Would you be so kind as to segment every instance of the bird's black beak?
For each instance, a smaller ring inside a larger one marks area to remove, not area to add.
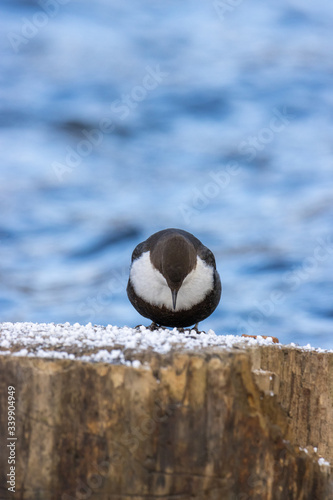
[[[176,305],[178,290],[171,290],[172,296],[173,307],[174,311],[176,309]]]

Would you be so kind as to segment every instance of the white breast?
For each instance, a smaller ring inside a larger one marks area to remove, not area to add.
[[[164,277],[152,264],[150,260],[150,251],[143,253],[140,257],[133,262],[130,273],[130,280],[137,295],[154,305],[159,306],[164,306],[173,311],[171,291]],[[195,269],[191,271],[184,280],[178,293],[177,300],[176,311],[189,309],[194,305],[200,303],[213,288],[214,284],[214,269],[197,256],[197,264]]]

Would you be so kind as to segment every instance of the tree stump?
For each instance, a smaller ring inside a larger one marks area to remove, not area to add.
[[[232,345],[210,345],[209,338],[190,332],[192,343],[184,343],[179,332],[175,344],[163,352],[153,346],[141,347],[152,332],[132,330],[140,348],[122,345],[117,337],[111,345],[67,346],[68,359],[56,359],[55,353],[63,352],[65,341],[56,344],[40,357],[37,349],[50,335],[46,327],[39,325],[38,338],[32,346],[25,343],[26,328],[19,340],[8,345],[5,323],[0,329],[0,337],[8,353],[0,356],[0,425],[1,433],[0,464],[0,499],[45,500],[136,500],[175,499],[242,500],[333,499],[331,467],[328,462],[333,460],[333,353],[236,338]],[[15,387],[15,439],[8,435],[8,387]],[[9,490],[10,450],[8,443],[15,443],[15,493]],[[113,361],[81,360],[93,352],[96,358],[101,349],[109,353]],[[76,327],[67,325],[67,338]]]

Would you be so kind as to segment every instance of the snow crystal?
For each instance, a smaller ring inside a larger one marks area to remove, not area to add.
[[[22,350],[13,353],[13,356],[27,356],[28,352],[28,350],[26,349],[20,349]]]
[[[170,329],[162,328],[152,331],[144,326],[138,328],[94,325],[90,323],[86,325],[75,324],[11,323],[0,323],[0,355],[6,355],[77,360],[93,362],[119,363],[126,364],[143,369],[143,366],[139,360],[127,361],[124,352],[144,353],[148,350],[161,354],[166,354],[173,350],[181,349],[190,350],[199,350],[203,348],[220,348],[229,349],[271,345],[278,349],[283,347],[279,344],[274,344],[272,338],[264,338],[260,336],[254,338],[231,335],[218,335],[211,329],[206,333],[193,330],[181,332],[176,328]],[[309,351],[324,352],[324,349],[313,349],[308,345],[302,348],[291,344],[291,348]]]
[[[318,464],[321,466],[330,466],[330,463],[327,461],[322,457],[321,456],[318,460]]]

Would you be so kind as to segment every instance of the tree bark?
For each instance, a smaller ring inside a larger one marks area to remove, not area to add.
[[[180,348],[163,355],[151,351],[126,353],[126,358],[143,362],[138,368],[121,364],[92,363],[73,360],[44,359],[9,355],[0,357],[0,427],[2,435],[0,453],[0,498],[31,500],[120,500],[187,499],[230,500],[321,500],[333,498],[331,469],[319,456],[333,461],[333,353],[321,353],[276,345],[234,348],[200,348],[196,352]],[[15,494],[8,491],[7,402],[8,386],[15,386],[16,419]]]

